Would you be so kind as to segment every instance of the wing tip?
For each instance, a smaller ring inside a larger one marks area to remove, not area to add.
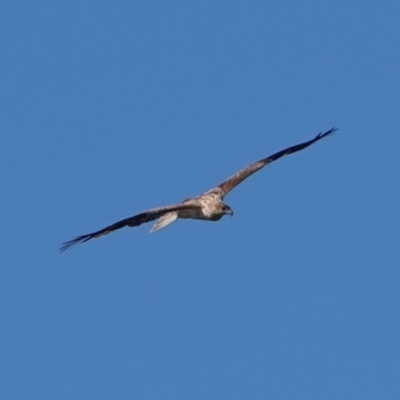
[[[335,133],[338,129],[339,128],[333,127],[331,129],[323,133],[321,132],[316,136],[315,140],[318,140],[331,135],[335,134]]]
[[[73,239],[70,240],[63,243],[59,249],[60,252],[63,252],[68,249],[72,247],[81,243],[83,243],[93,238],[94,236],[90,234],[88,235],[84,235],[78,236]]]

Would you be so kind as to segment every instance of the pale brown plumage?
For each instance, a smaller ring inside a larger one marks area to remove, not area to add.
[[[197,197],[185,199],[182,203],[168,206],[151,209],[139,214],[125,219],[115,223],[100,230],[89,234],[78,236],[71,240],[66,242],[61,246],[60,251],[63,251],[75,245],[107,234],[126,226],[133,227],[158,219],[151,232],[162,228],[179,218],[201,219],[203,220],[216,221],[228,214],[233,215],[232,209],[223,202],[225,195],[251,175],[270,163],[284,156],[301,150],[307,147],[321,139],[334,133],[337,129],[333,128],[324,133],[320,133],[313,139],[285,149],[270,156],[260,160],[246,167],[235,174],[219,185]]]

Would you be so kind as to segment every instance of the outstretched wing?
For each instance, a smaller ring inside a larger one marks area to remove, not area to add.
[[[135,227],[147,222],[155,220],[159,218],[168,212],[177,211],[185,209],[196,209],[200,206],[195,201],[191,202],[186,201],[185,203],[151,209],[144,212],[117,222],[102,229],[95,232],[79,236],[62,244],[60,251],[62,252],[77,244],[86,242],[87,241],[110,233],[126,226],[131,227]]]
[[[229,178],[224,182],[211,190],[207,193],[214,193],[218,195],[222,198],[230,191],[238,185],[245,179],[265,166],[275,161],[283,156],[288,155],[301,150],[307,147],[321,139],[332,134],[338,129],[333,128],[328,131],[324,133],[320,133],[313,139],[303,143],[287,148],[268,157],[258,161],[246,167],[235,174]]]

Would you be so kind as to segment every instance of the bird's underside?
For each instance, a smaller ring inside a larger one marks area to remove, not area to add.
[[[189,219],[198,219],[210,221],[217,221],[226,214],[233,215],[232,209],[223,202],[225,195],[238,185],[245,179],[265,166],[282,157],[301,150],[307,147],[323,138],[333,134],[337,129],[333,128],[324,133],[320,133],[313,139],[285,149],[270,156],[260,160],[244,168],[219,185],[195,198],[186,199],[181,203],[173,205],[150,209],[144,212],[117,222],[102,229],[85,235],[78,236],[71,240],[66,242],[61,246],[60,251],[63,251],[75,245],[110,233],[126,226],[131,227],[135,227],[145,223],[157,220],[150,232],[153,232],[166,226],[173,222],[178,218]]]

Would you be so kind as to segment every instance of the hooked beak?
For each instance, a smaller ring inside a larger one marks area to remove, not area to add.
[[[233,210],[231,210],[227,213],[232,217],[233,215]]]

